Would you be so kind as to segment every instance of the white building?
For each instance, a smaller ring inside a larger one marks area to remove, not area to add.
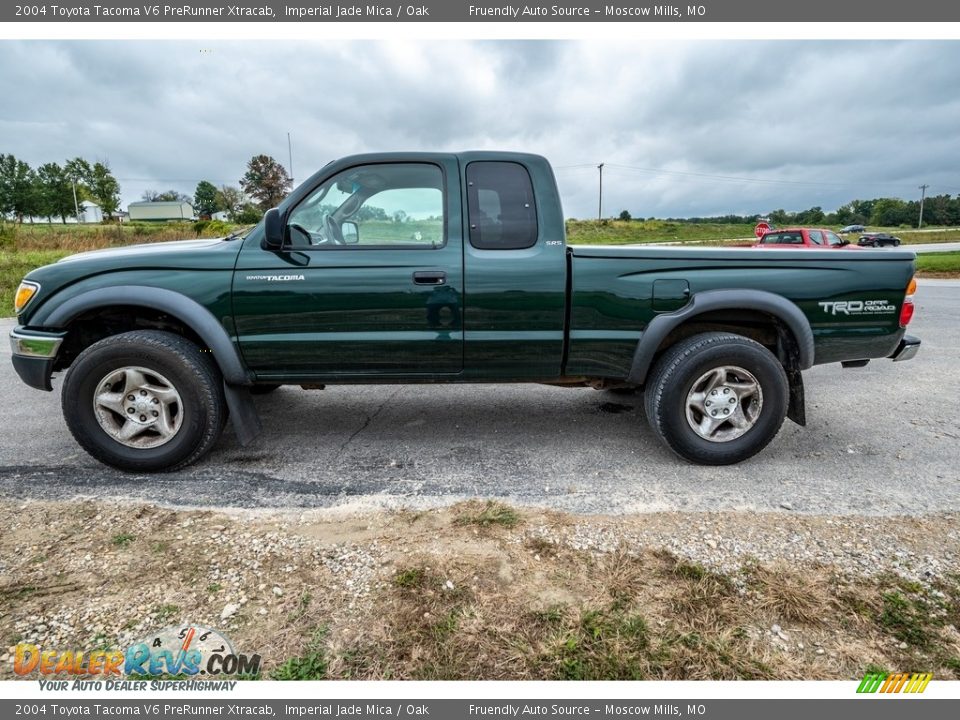
[[[189,220],[196,219],[193,207],[189,202],[171,201],[141,201],[129,204],[129,220],[134,221],[156,221]]]
[[[103,214],[99,205],[90,201],[84,201],[79,203],[79,217],[67,216],[65,219],[66,224],[100,224],[103,220]],[[51,217],[29,216],[24,216],[23,222],[32,224],[43,223],[58,224],[64,221],[58,216]]]

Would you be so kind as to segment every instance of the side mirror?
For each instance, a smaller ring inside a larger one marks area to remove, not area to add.
[[[341,223],[341,234],[344,244],[359,244],[359,232],[358,223],[351,221],[345,221]]]
[[[274,250],[281,250],[284,240],[284,229],[281,220],[281,216],[277,208],[271,208],[265,213],[264,220],[264,236],[263,245],[265,249]]]

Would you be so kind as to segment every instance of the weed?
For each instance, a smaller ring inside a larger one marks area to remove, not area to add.
[[[271,680],[319,680],[326,679],[329,665],[325,654],[324,643],[327,633],[327,627],[316,629],[307,647],[304,655],[288,659],[271,673]]]
[[[114,546],[121,548],[126,548],[135,539],[134,535],[127,533],[121,533],[114,536],[111,541]]]
[[[173,619],[180,610],[179,606],[170,604],[167,604],[155,607],[152,612],[156,617],[157,622],[163,623]]]
[[[927,626],[926,605],[920,601],[911,600],[899,592],[893,591],[882,594],[883,609],[878,621],[880,625],[893,634],[897,639],[919,648],[926,648],[930,645],[931,639]]]
[[[460,526],[473,525],[484,527],[488,527],[492,525],[497,525],[510,528],[515,526],[519,523],[521,518],[518,512],[512,508],[500,502],[488,500],[481,509],[477,510],[471,507],[456,518],[455,524]],[[476,506],[472,502],[470,506]]]
[[[394,577],[393,582],[395,586],[403,588],[417,588],[423,585],[425,578],[425,571],[421,568],[417,567],[399,571]]]

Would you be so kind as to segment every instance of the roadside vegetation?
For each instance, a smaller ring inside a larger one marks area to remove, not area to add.
[[[960,678],[960,579],[951,560],[959,550],[954,514],[917,518],[820,518],[789,513],[682,515],[673,512],[597,519],[514,507],[498,502],[472,501],[441,510],[293,515],[222,514],[126,503],[2,501],[0,520],[8,530],[0,539],[6,579],[0,583],[0,677],[11,677],[11,648],[20,641],[55,648],[125,647],[161,627],[193,622],[225,631],[241,652],[262,654],[261,678],[284,680],[315,679],[857,679],[868,670],[932,672],[936,679]],[[899,553],[877,553],[878,562],[862,563],[849,547],[867,533]],[[789,538],[806,538],[835,561],[797,559],[800,545]],[[696,536],[671,549],[653,537],[673,538],[692,529]],[[756,541],[768,548],[761,559],[733,549]],[[44,555],[43,547],[55,540],[59,552]]]
[[[960,277],[960,252],[926,253],[918,256],[917,261],[917,267],[921,276],[934,277],[950,277],[955,278]]]

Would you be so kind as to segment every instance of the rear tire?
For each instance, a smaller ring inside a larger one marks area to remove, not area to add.
[[[226,421],[227,413],[220,372],[210,355],[185,338],[168,332],[144,330],[123,333],[103,339],[84,350],[72,364],[62,388],[62,406],[67,425],[76,440],[88,453],[101,462],[127,472],[171,471],[189,465],[207,453],[219,437]]]
[[[713,332],[695,335],[672,346],[657,360],[646,386],[645,407],[648,420],[656,435],[676,454],[691,462],[707,465],[725,465],[743,461],[763,450],[777,434],[784,420],[788,406],[789,384],[784,368],[767,348],[743,336],[727,333]]]

